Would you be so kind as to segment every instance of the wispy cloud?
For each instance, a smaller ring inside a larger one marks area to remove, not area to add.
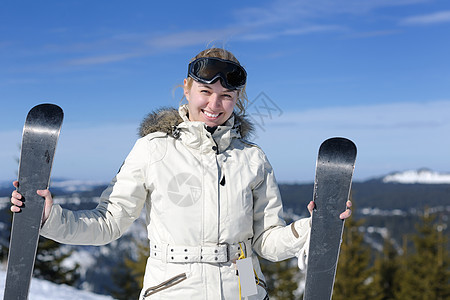
[[[358,39],[363,38],[361,39],[367,38],[380,37],[384,36],[395,35],[400,33],[403,31],[397,30],[377,30],[375,31],[359,32],[353,33],[343,36],[344,39]]]
[[[206,45],[219,41],[224,44],[230,41],[250,42],[265,40],[274,40],[281,37],[344,32],[352,32],[350,26],[343,23],[341,15],[362,15],[383,7],[412,5],[430,0],[374,0],[370,1],[350,0],[343,1],[329,0],[301,1],[277,0],[265,4],[254,6],[244,4],[231,10],[229,22],[220,27],[207,30],[189,27],[185,30],[168,31],[167,29],[159,28],[150,32],[123,32],[119,34],[112,32],[106,32],[102,29],[97,32],[84,33],[80,36],[73,35],[69,42],[57,44],[44,44],[21,48],[30,49],[25,55],[29,56],[39,54],[47,57],[51,65],[59,65],[63,68],[70,66],[84,66],[114,63],[151,55],[169,50],[175,51],[181,48],[199,45]],[[401,22],[409,25],[421,23],[443,22],[449,19],[448,11],[426,16],[412,17]],[[397,33],[395,31],[383,29],[354,35],[354,37],[371,37]],[[70,29],[62,27],[53,29],[54,33],[67,33]],[[0,42],[0,48],[9,44]]]
[[[237,19],[244,20],[243,23],[249,25],[259,26],[277,23],[287,23],[296,20],[300,20],[304,22],[318,21],[329,17],[329,16],[346,14],[355,15],[365,14],[376,9],[386,7],[411,5],[419,3],[429,2],[429,0],[399,0],[395,1],[387,0],[374,0],[370,1],[350,0],[341,1],[331,0],[299,1],[281,0],[271,2],[268,6],[249,7],[236,11]]]
[[[157,50],[164,49],[176,49],[196,45],[211,43],[218,40],[223,41],[231,40],[237,35],[241,33],[246,31],[248,29],[237,26],[231,26],[233,27],[228,27],[209,30],[189,30],[171,33],[154,37],[146,41],[146,45],[153,49]]]
[[[65,64],[70,65],[74,65],[78,66],[83,65],[95,65],[116,62],[123,61],[132,58],[136,57],[141,56],[140,54],[136,53],[126,53],[124,54],[111,54],[95,56],[81,58],[77,58],[66,61]]]
[[[237,36],[236,39],[242,41],[248,41],[269,40],[284,36],[296,36],[312,34],[317,33],[340,32],[348,30],[345,27],[337,25],[307,25],[305,26],[297,26],[287,29],[282,29],[278,31],[273,30],[270,32],[254,32]]]
[[[412,16],[404,19],[400,21],[401,26],[402,25],[427,25],[443,23],[450,22],[450,11],[439,11],[441,12],[437,12],[430,14],[416,16]]]
[[[313,178],[314,164],[318,145],[327,138],[334,136],[342,136],[352,139],[357,145],[359,149],[356,174],[358,178],[366,178],[399,170],[427,167],[437,170],[450,170],[450,160],[442,159],[448,156],[450,141],[441,137],[450,130],[450,100],[443,100],[419,103],[412,102],[343,107],[333,107],[300,111],[285,111],[282,115],[271,120],[266,120],[264,132],[259,132],[256,142],[262,146],[277,171],[277,177],[282,181],[302,180],[306,178]],[[296,160],[298,165],[306,166],[306,170],[292,167],[292,160]]]

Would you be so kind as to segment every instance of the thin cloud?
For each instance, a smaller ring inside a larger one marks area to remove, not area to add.
[[[338,24],[323,24],[325,18],[332,16],[367,14],[373,10],[384,7],[410,5],[428,1],[429,0],[398,0],[394,2],[389,0],[362,1],[358,0],[339,1],[331,0],[301,1],[279,0],[257,7],[246,7],[235,8],[229,23],[220,28],[208,30],[194,28],[181,31],[169,32],[128,32],[117,34],[110,33],[104,34],[90,34],[88,41],[80,36],[78,42],[76,35],[69,44],[51,44],[29,47],[30,51],[27,55],[45,54],[48,59],[46,64],[58,65],[64,68],[68,66],[84,66],[115,63],[141,57],[145,57],[168,50],[173,51],[190,46],[205,45],[218,40],[224,43],[231,41],[237,41],[248,42],[264,40],[274,40],[280,37],[350,31],[348,27]],[[368,37],[393,34],[393,31],[375,31],[368,33],[361,33],[359,37]],[[434,22],[446,20],[448,11],[441,14],[432,15]],[[418,22],[417,18],[405,19],[406,23]],[[55,28],[54,32],[65,32],[68,28]],[[1,49],[9,44],[0,44]],[[429,18],[426,22],[432,22]]]
[[[264,150],[268,156],[280,181],[314,179],[314,164],[316,157],[318,145],[324,140],[333,136],[341,136],[349,138],[357,144],[358,150],[356,177],[365,179],[381,174],[387,174],[394,170],[415,169],[425,166],[434,170],[450,170],[450,161],[443,159],[448,156],[450,141],[441,137],[450,130],[450,100],[443,100],[420,103],[399,103],[314,109],[294,112],[288,111],[279,116],[266,121],[264,131],[258,131],[256,141]],[[292,160],[297,165],[303,168],[293,167]]]
[[[276,125],[277,121],[284,122],[288,121],[292,123],[296,123],[301,128],[308,128],[304,126],[318,119],[322,120],[319,126],[324,127],[345,129],[352,128],[380,130],[393,129],[423,129],[438,128],[444,126],[450,127],[450,100],[444,100],[438,101],[418,103],[394,103],[347,107],[334,107],[297,112],[286,113],[282,119],[273,121]]]
[[[319,20],[334,15],[348,14],[355,15],[359,15],[368,13],[373,10],[386,7],[411,5],[430,1],[428,0],[399,0],[395,1],[387,0],[374,0],[370,1],[350,0],[343,1],[329,0],[301,1],[280,0],[272,2],[266,6],[250,7],[242,9],[236,12],[237,19],[244,20],[242,24],[257,26],[271,25],[277,23],[285,23],[298,20],[306,21]]]
[[[215,41],[219,40],[224,41],[230,40],[234,37],[246,29],[235,27],[227,27],[225,28],[220,28],[212,30],[190,30],[178,32],[167,34],[162,36],[154,37],[146,42],[148,46],[154,49],[175,49],[209,43]]]
[[[360,39],[378,37],[393,35],[399,34],[403,31],[397,30],[376,30],[378,31],[359,32],[350,34],[343,37],[341,38],[346,39]]]
[[[186,47],[211,43],[218,40],[223,41],[229,40],[241,31],[239,28],[227,28],[223,29],[194,31],[196,30],[181,31],[163,35],[150,37],[143,34],[132,34],[124,35],[119,38],[117,36],[110,39],[105,39],[101,42],[91,44],[92,48],[92,52],[96,52],[101,53],[106,43],[112,49],[121,49],[120,53],[116,53],[92,55],[88,55],[78,58],[74,58],[63,62],[63,65],[81,66],[82,65],[95,65],[119,62],[135,58],[144,57],[170,49],[172,51]],[[101,44],[101,49],[96,48]],[[89,46],[85,43],[84,47]]]
[[[128,59],[138,57],[143,55],[139,53],[126,53],[124,54],[113,54],[103,55],[88,57],[80,58],[69,60],[64,63],[67,65],[77,66],[84,65],[94,65],[110,63],[123,61]]]
[[[345,27],[337,25],[310,25],[306,26],[300,26],[282,30],[269,32],[260,33],[260,32],[241,35],[236,37],[236,40],[245,41],[252,41],[269,40],[277,38],[284,36],[298,36],[318,33],[339,32],[348,30]]]
[[[442,11],[434,13],[425,15],[415,16],[409,17],[402,20],[400,22],[401,25],[429,25],[434,24],[445,23],[450,22],[450,11]]]

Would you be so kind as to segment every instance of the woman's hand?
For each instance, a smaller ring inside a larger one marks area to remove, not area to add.
[[[341,213],[339,217],[341,218],[339,219],[346,219],[350,217],[352,213],[351,209],[352,203],[349,199],[346,203],[346,210],[342,213]]]
[[[45,198],[44,211],[43,213],[42,224],[47,220],[50,214],[52,207],[53,204],[53,200],[50,192],[47,188],[46,190],[37,190],[37,194]],[[23,206],[22,195],[16,191],[12,191],[11,203],[13,204],[10,209],[12,212],[17,213],[21,211],[21,207]],[[18,188],[19,184],[18,180],[13,182],[14,187]]]
[[[339,215],[340,219],[346,219],[351,216],[352,211],[351,210],[352,203],[349,199],[346,203],[346,205],[347,209],[342,213]],[[315,203],[312,201],[308,204],[307,208],[311,215],[315,207]]]

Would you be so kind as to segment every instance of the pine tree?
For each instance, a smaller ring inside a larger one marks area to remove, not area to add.
[[[297,266],[294,262],[294,260],[287,260],[274,263],[262,260],[261,266],[267,282],[266,282],[268,290],[270,297],[279,300],[290,300],[299,299],[295,293],[298,287],[298,283],[300,280],[299,275],[300,273]]]
[[[450,299],[450,272],[449,265],[450,255],[447,249],[447,240],[439,230],[439,226],[435,224],[436,217],[426,212],[421,219],[421,223],[416,226],[418,233],[412,237],[414,246],[413,252],[405,257],[404,264],[401,274],[401,279],[399,290],[396,294],[396,299],[416,299],[433,300]]]
[[[14,214],[10,211],[10,207],[8,205],[8,207],[1,210],[0,211],[0,220],[7,220],[5,223],[4,227],[2,229],[3,232],[7,232],[8,233],[4,237],[0,237],[0,262],[6,262],[8,258],[9,247],[12,219],[12,215]]]
[[[398,273],[400,268],[400,264],[397,251],[393,246],[391,239],[389,237],[385,239],[383,250],[382,254],[378,254],[374,263],[373,274],[373,280],[370,285],[370,299],[377,300],[386,300],[395,299],[395,291],[397,290],[398,280]]]
[[[353,217],[346,220],[344,230],[336,276],[333,295],[333,300],[346,300],[350,299],[355,300],[363,300],[368,299],[368,286],[366,282],[369,277],[370,249],[367,245],[363,243],[363,235],[359,232],[358,228],[363,222],[363,220],[355,221]]]
[[[74,285],[79,278],[79,276],[76,271],[78,267],[78,263],[72,268],[66,267],[62,262],[72,254],[73,250],[63,251],[61,245],[56,242],[40,236],[34,269],[34,276],[43,279],[59,284]]]
[[[148,244],[136,242],[138,248],[137,251],[137,258],[133,259],[131,254],[126,254],[123,261],[115,268],[113,270],[112,278],[116,286],[110,289],[111,294],[114,298],[119,300],[138,299],[143,286],[143,280],[149,251]]]

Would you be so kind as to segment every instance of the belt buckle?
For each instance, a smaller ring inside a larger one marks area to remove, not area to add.
[[[230,250],[229,243],[225,242],[223,243],[218,243],[218,246],[220,246],[224,245],[226,248],[226,262],[229,262],[230,260]]]

